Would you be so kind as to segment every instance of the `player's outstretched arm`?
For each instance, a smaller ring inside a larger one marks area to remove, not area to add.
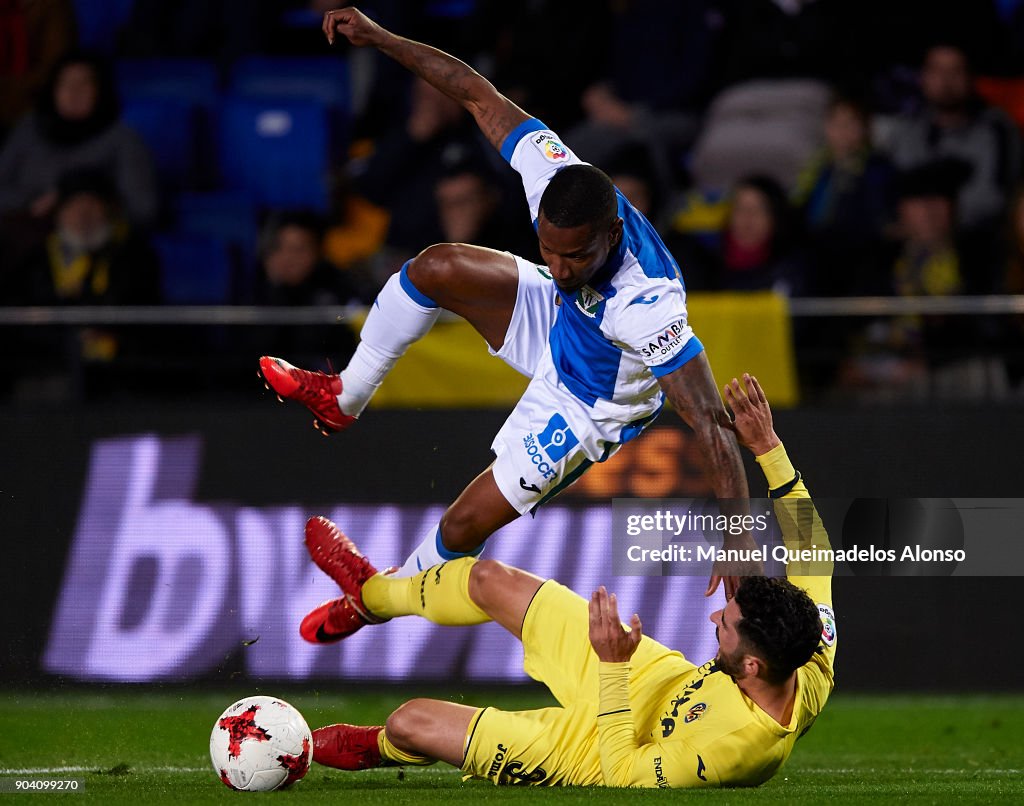
[[[706,357],[703,351],[682,366],[658,379],[661,387],[677,412],[694,432],[705,466],[709,470],[715,495],[722,503],[725,514],[745,516],[749,514],[747,480],[729,417],[722,403]],[[716,566],[705,594],[711,596],[724,581],[726,597],[731,599],[742,578],[739,574],[747,575],[759,573],[758,569],[745,567],[738,569]],[[727,536],[725,548],[750,549],[756,546],[749,534],[736,537]]]
[[[525,112],[496,90],[489,81],[463,62],[444,52],[424,44],[395,35],[371,20],[353,6],[326,12],[323,22],[323,30],[332,46],[339,33],[357,47],[374,47],[402,65],[460,104],[471,113],[483,133],[494,147],[499,150],[507,136],[521,123],[529,118]]]
[[[831,548],[828,535],[799,472],[794,469],[783,444],[774,430],[771,410],[764,392],[754,375],[744,374],[742,384],[735,378],[723,388],[724,397],[734,414],[734,428],[739,442],[752,451],[768,482],[770,498],[775,499],[775,512],[786,548],[794,552],[816,551],[825,552]],[[819,607],[823,622],[821,658],[830,670],[835,654],[835,618],[832,609],[831,577],[834,569],[832,559],[814,559],[810,561],[799,560],[787,562],[786,573],[790,581],[806,590]]]

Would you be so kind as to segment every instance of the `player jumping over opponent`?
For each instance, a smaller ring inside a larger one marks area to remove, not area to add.
[[[464,317],[485,339],[492,353],[533,380],[491,444],[497,460],[467,486],[397,573],[405,577],[444,561],[478,555],[490,534],[553,497],[646,428],[660,412],[666,396],[695,433],[718,499],[745,500],[748,491],[737,446],[702,346],[688,325],[683,281],[678,266],[648,221],[626,201],[603,172],[580,161],[542,122],[530,117],[469,66],[437,49],[391,34],[352,7],[326,13],[323,28],[331,44],[340,33],[356,46],[374,46],[468,109],[488,139],[521,175],[545,265],[536,265],[512,254],[461,244],[440,244],[426,249],[387,281],[370,310],[353,357],[339,376],[306,371],[270,356],[259,359],[264,380],[279,396],[303,403],[316,414],[315,425],[326,434],[350,426],[407,347],[427,333],[443,308]],[[302,636],[313,642],[340,640],[365,624],[367,617],[342,598],[328,608],[317,608],[302,625]],[[737,580],[726,577],[726,596],[732,596]],[[718,587],[721,576],[712,576],[708,596]]]
[[[588,603],[565,587],[495,561],[466,558],[433,567],[407,579],[380,575],[330,521],[317,517],[307,524],[307,542],[319,566],[371,613],[381,618],[416,614],[438,624],[461,625],[495,620],[523,642],[525,672],[549,688],[561,706],[531,711],[510,712],[427,699],[410,700],[391,714],[385,726],[331,725],[314,731],[314,761],[340,769],[357,770],[384,765],[427,765],[438,759],[499,784],[685,787],[758,785],[774,776],[821,711],[834,687],[835,622],[831,607],[831,562],[816,566],[819,576],[795,576],[795,564],[788,565],[789,580],[748,577],[724,608],[711,614],[720,648],[715,658],[700,667],[641,633],[638,615],[625,627],[619,619],[615,597],[599,587]],[[770,408],[756,379],[745,375],[745,389],[734,379],[725,390],[740,441],[752,451],[766,476],[787,547],[828,547],[828,540],[805,487],[773,429]]]

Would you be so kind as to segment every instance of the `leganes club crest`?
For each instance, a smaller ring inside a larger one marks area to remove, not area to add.
[[[596,318],[599,307],[605,300],[604,296],[587,286],[585,286],[578,291],[576,298],[576,305],[582,313],[591,318]]]

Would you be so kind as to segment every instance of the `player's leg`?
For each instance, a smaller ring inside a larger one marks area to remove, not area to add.
[[[536,785],[597,785],[602,779],[592,708],[548,708],[530,711],[503,711],[493,708],[477,708],[449,702],[419,698],[404,703],[389,716],[385,726],[366,727],[338,724],[314,730],[314,762],[348,771],[399,765],[427,766],[439,760],[497,784]]]
[[[481,709],[440,700],[416,699],[405,703],[390,715],[385,726],[359,726],[340,724],[326,726],[313,731],[314,748],[313,759],[320,764],[346,770],[359,770],[382,766],[405,765],[425,766],[440,760],[458,767],[462,765],[468,737]]]
[[[367,579],[359,591],[360,601],[370,614],[380,620],[409,615],[418,615],[439,625],[466,625],[495,621],[520,639],[525,615],[535,595],[546,580],[495,560],[463,559],[432,566],[414,576],[405,578],[379,574]]]
[[[329,519],[318,517],[309,520],[306,526],[306,544],[313,561],[338,584],[344,595],[321,605],[304,618],[300,630],[304,638],[315,643],[330,643],[346,637],[368,623],[379,623],[398,616],[418,615],[440,625],[469,625],[495,620],[519,637],[525,613],[534,595],[543,582],[540,578],[493,561],[478,562],[470,557],[437,564],[410,577],[382,574]]]
[[[488,537],[503,526],[518,518],[521,513],[511,505],[496,483],[492,469],[488,468],[472,481],[445,512],[436,526],[432,526],[396,573],[395,576],[410,576],[434,565],[468,556],[476,556],[480,554]]]
[[[261,371],[268,385],[282,397],[297,400],[317,414],[317,427],[326,432],[344,429],[361,413],[387,374],[411,344],[424,336],[434,324],[442,307],[465,317],[484,337],[494,351],[502,348],[516,305],[520,269],[515,258],[507,253],[461,244],[440,244],[427,248],[387,281],[370,309],[360,335],[360,343],[345,369],[337,376],[301,370],[280,359],[264,356],[260,361]]]

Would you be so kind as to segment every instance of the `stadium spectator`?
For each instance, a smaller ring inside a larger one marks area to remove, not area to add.
[[[81,170],[62,177],[57,186],[53,228],[43,244],[31,251],[9,281],[12,303],[31,305],[150,305],[160,303],[158,258],[143,237],[122,216],[116,192],[108,175]],[[38,357],[32,368],[32,377],[22,387],[47,390],[25,392],[32,399],[40,396],[61,398],[77,393],[65,387],[70,377],[82,378],[82,368],[90,368],[89,378],[107,369],[118,372],[118,361],[150,351],[152,334],[128,328],[88,327],[63,330],[52,328],[29,328],[21,336],[24,351]],[[120,383],[108,384],[115,391]],[[69,359],[73,371],[67,375]]]
[[[967,165],[953,158],[922,165],[900,175],[897,185],[898,202],[897,241],[893,244],[890,260],[871,292],[909,297],[942,296],[993,292],[993,274],[986,258],[981,258],[956,230],[956,200],[971,171]],[[881,319],[867,326],[855,355],[843,370],[842,385],[888,396],[923,395],[926,381],[948,387],[960,385],[963,392],[971,383],[945,383],[977,356],[985,352],[989,323],[937,316],[906,315]]]
[[[740,180],[734,188],[724,230],[715,238],[708,241],[699,237],[685,236],[673,241],[682,265],[687,268],[687,276],[695,278],[690,284],[693,288],[738,291],[771,289],[788,295],[802,292],[804,277],[803,261],[794,246],[794,216],[783,188],[770,177],[754,175]]]
[[[358,296],[345,274],[324,259],[322,249],[324,224],[316,214],[300,211],[279,212],[269,218],[261,235],[260,246],[261,269],[257,278],[255,297],[257,304],[276,306],[311,306],[348,304]],[[281,326],[259,329],[259,344],[265,350],[269,344],[276,349],[287,349],[303,356],[305,360],[317,365],[324,364],[325,355],[350,355],[354,345],[354,338],[349,327],[328,325],[295,327]]]
[[[106,64],[96,57],[82,53],[71,53],[59,61],[35,111],[23,119],[12,132],[0,156],[0,214],[23,213],[37,219],[44,219],[55,209],[58,178],[72,170],[91,169],[105,172],[113,182],[125,215],[134,226],[153,224],[158,212],[159,198],[152,159],[140,138],[120,120],[118,104],[111,72]]]
[[[867,107],[853,98],[837,95],[831,100],[824,124],[825,146],[803,170],[795,195],[795,201],[801,210],[813,268],[808,277],[808,293],[819,295],[844,295],[857,291],[859,282],[879,260],[885,228],[893,216],[892,186],[895,172],[887,159],[873,148],[870,139],[870,115]]]
[[[966,51],[951,43],[940,43],[928,48],[920,75],[924,107],[916,114],[900,116],[891,133],[888,149],[896,166],[904,171],[947,157],[958,158],[970,166],[971,171],[957,198],[957,222],[965,229],[986,232],[989,237],[998,234],[1010,194],[1020,175],[1020,134],[1004,112],[982,102],[973,90],[973,74]]]
[[[441,240],[456,243],[469,243],[490,248],[511,251],[517,254],[532,253],[535,249],[535,238],[528,224],[528,213],[518,193],[511,200],[489,164],[474,152],[463,159],[444,166],[444,172],[435,186],[435,201],[441,229]]]
[[[714,12],[712,0],[699,0],[683,3],[672,0],[634,0],[624,3],[608,3],[611,22],[607,63],[600,76],[585,89],[581,98],[585,119],[565,135],[582,157],[597,165],[609,161],[615,152],[630,144],[642,144],[653,163],[659,194],[667,194],[681,169],[682,157],[698,132],[699,113],[710,93],[711,65],[714,56],[720,18]]]
[[[43,246],[35,250],[29,258],[21,275],[22,290],[19,295],[26,304],[41,305],[77,304],[82,305],[156,304],[160,302],[158,261],[152,249],[123,215],[116,190],[109,176],[101,172],[86,170],[68,173],[58,181],[55,194],[54,227]]]
[[[476,131],[460,106],[419,78],[411,83],[409,114],[384,134],[375,144],[372,154],[348,165],[355,190],[369,201],[390,212],[390,222],[384,250],[375,259],[372,271],[378,288],[403,262],[443,236],[435,202],[435,189],[439,180],[452,165],[471,159],[486,160]]]
[[[0,42],[4,43],[0,50],[0,144],[10,128],[29,110],[34,95],[44,84],[56,62],[71,46],[75,39],[75,19],[70,0],[0,0]]]
[[[470,625],[495,621],[523,642],[525,672],[551,689],[560,706],[532,711],[505,711],[426,699],[411,700],[398,708],[382,726],[329,725],[313,732],[313,761],[343,770],[360,770],[388,764],[430,765],[439,759],[496,784],[566,785],[665,788],[759,785],[774,776],[826,704],[834,686],[835,620],[831,607],[832,561],[788,564],[786,580],[751,576],[742,582],[733,601],[711,615],[719,647],[715,658],[700,666],[643,635],[638,614],[623,627],[615,598],[600,586],[588,603],[561,585],[492,560],[461,559],[427,568],[410,578],[381,575],[338,528],[324,517],[308,521],[305,541],[315,563],[378,622],[411,614],[444,625]],[[828,548],[829,542],[806,489],[773,429],[770,408],[755,378],[747,376],[724,387],[739,441],[751,450],[766,476],[786,546]]]
[[[656,167],[648,149],[640,143],[627,143],[612,154],[601,166],[630,203],[661,232],[661,226],[664,192],[664,184],[658,181]]]

